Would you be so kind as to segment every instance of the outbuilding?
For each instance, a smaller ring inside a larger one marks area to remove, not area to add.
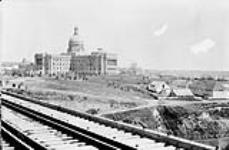
[[[187,88],[181,88],[183,89],[179,88],[177,89],[172,89],[171,92],[170,96],[173,97],[194,97],[194,96],[191,90]]]
[[[171,91],[170,87],[163,81],[155,81],[151,82],[148,86],[148,90],[156,94],[158,94],[158,96],[164,96],[162,97],[166,96],[170,96],[169,95]]]
[[[229,84],[226,84],[216,83],[213,89],[212,97],[210,98],[215,99],[229,99]]]

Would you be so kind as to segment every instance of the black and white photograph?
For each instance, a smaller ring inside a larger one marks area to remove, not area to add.
[[[229,150],[229,0],[223,0],[0,0],[0,108],[1,128],[0,145],[2,150]]]

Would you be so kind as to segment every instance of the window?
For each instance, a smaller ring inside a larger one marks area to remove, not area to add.
[[[107,64],[110,65],[117,65],[117,60],[113,60],[109,59],[111,60],[107,60]]]

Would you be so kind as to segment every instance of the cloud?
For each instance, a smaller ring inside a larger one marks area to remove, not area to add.
[[[166,31],[168,27],[168,25],[166,24],[164,24],[159,27],[160,28],[155,29],[154,34],[155,36],[159,36],[163,35]]]
[[[209,39],[206,39],[198,43],[193,45],[190,47],[190,51],[194,54],[206,53],[212,48],[215,46],[215,42],[212,40],[208,38]]]

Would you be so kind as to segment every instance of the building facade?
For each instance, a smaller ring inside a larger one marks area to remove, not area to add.
[[[70,69],[71,71],[76,73],[77,74],[96,75],[112,74],[116,74],[117,72],[117,55],[108,53],[101,52],[99,49],[98,51],[94,52],[93,52],[89,55],[73,55],[71,59],[71,65]]]
[[[98,62],[99,64],[100,62],[99,67],[102,69],[100,69],[102,74],[117,74],[117,70],[118,62],[117,54],[107,53],[102,51],[102,49],[98,49],[98,51],[94,52],[91,53],[91,56],[98,57],[100,58]]]
[[[229,99],[229,85],[227,84],[220,83],[216,83],[213,89],[212,93],[212,97],[209,98],[216,99]]]
[[[69,39],[67,53],[57,54],[58,55],[44,54],[35,54],[35,62],[37,70],[42,74],[56,75],[60,74],[64,74],[69,72],[73,73],[77,75],[95,75],[116,74],[117,72],[117,68],[118,62],[117,55],[115,54],[107,53],[105,52],[100,48],[90,54],[86,54],[84,50],[84,46],[83,43],[79,37],[78,32],[78,28],[74,28],[74,32],[73,36]]]
[[[35,65],[36,74],[44,75],[45,73],[45,69],[44,71],[45,67],[45,54],[39,53],[37,55],[36,53],[34,57],[35,63],[34,61]]]
[[[64,74],[68,72],[69,72],[70,68],[70,62],[71,56],[66,54],[54,54],[56,55],[48,54],[44,54],[40,53],[42,54],[35,54],[35,61],[36,69],[38,73],[38,74],[45,75],[55,75]]]
[[[71,56],[66,54],[59,54],[53,55],[47,54],[45,57],[45,74],[53,75],[57,75],[64,74],[68,72],[69,72],[70,68],[70,64]]]

